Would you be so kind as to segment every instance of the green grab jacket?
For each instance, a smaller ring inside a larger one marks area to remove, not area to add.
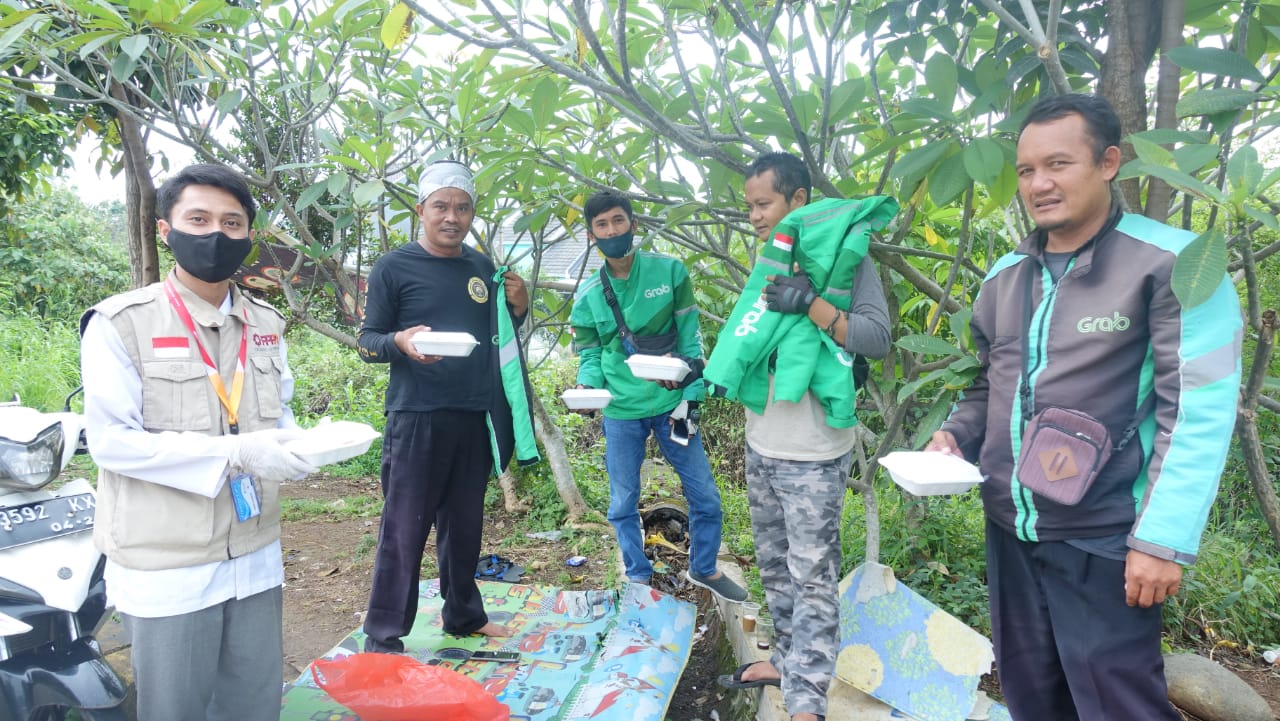
[[[599,274],[595,273],[583,281],[576,294],[570,317],[574,338],[572,346],[581,359],[576,383],[589,387],[608,389],[614,398],[604,410],[604,416],[618,420],[632,420],[651,417],[672,411],[683,400],[702,401],[706,387],[700,378],[683,389],[668,390],[649,380],[636,378],[628,366],[615,318],[604,297]],[[687,270],[677,258],[651,252],[637,251],[628,279],[610,278],[626,325],[637,335],[648,336],[669,332],[674,321],[678,339],[673,352],[694,359],[702,358],[702,342],[692,284]]]
[[[806,391],[811,391],[824,407],[827,423],[835,429],[855,426],[852,357],[803,314],[785,314],[768,310],[762,293],[769,275],[791,276],[793,264],[799,264],[823,298],[839,309],[847,311],[851,302],[853,277],[868,250],[871,232],[884,228],[898,212],[898,201],[886,196],[873,196],[862,199],[825,199],[792,211],[780,222],[760,251],[743,291],[721,333],[703,374],[714,393],[736,400],[759,415],[768,403],[770,358],[775,352],[774,399],[798,402]]]
[[[497,329],[496,333],[498,368],[505,399],[510,409],[515,457],[520,466],[531,465],[541,460],[537,447],[532,420],[532,412],[529,398],[531,394],[519,344],[519,338],[509,312],[495,312]],[[494,444],[495,473],[500,475],[502,471],[497,438],[501,435],[494,426],[494,415],[491,411],[489,415],[490,434]],[[505,297],[505,279],[503,275],[508,266],[500,266],[496,270],[493,280],[496,285],[494,298],[501,299]],[[504,304],[495,302],[493,305],[495,309]]]

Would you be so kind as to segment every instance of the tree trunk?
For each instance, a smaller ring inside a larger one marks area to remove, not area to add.
[[[1185,0],[1164,0],[1160,45],[1161,51],[1156,96],[1155,128],[1177,128],[1176,105],[1180,95],[1179,78],[1180,69],[1165,53],[1183,44],[1182,34],[1185,17]],[[1149,179],[1145,216],[1161,222],[1166,222],[1172,197],[1172,188],[1161,179],[1153,177]]]
[[[1267,464],[1257,427],[1257,408],[1273,352],[1275,333],[1280,321],[1275,310],[1267,310],[1262,314],[1253,361],[1249,377],[1246,381],[1237,418],[1236,428],[1245,462],[1247,474],[1258,498],[1260,508],[1269,528],[1276,547],[1280,549],[1280,500],[1267,468]]]
[[[520,499],[516,491],[515,484],[515,479],[509,470],[504,470],[499,479],[499,484],[503,494],[505,508],[508,512],[517,513],[527,512],[531,507],[527,502]]]
[[[1111,101],[1121,120],[1122,137],[1146,129],[1148,115],[1144,82],[1146,70],[1151,61],[1161,24],[1162,0],[1109,0],[1107,22],[1109,38],[1107,51],[1102,63],[1099,93]],[[1127,207],[1135,211],[1142,208],[1139,179],[1134,178],[1119,182]],[[1129,144],[1121,144],[1121,163],[1130,161],[1136,156]]]
[[[535,394],[530,399],[535,416],[535,430],[538,438],[542,441],[558,492],[567,509],[568,515],[565,526],[577,526],[584,515],[590,512],[575,482],[565,446],[563,434],[551,419],[542,402]]]
[[[156,190],[150,174],[149,158],[139,123],[124,111],[117,111],[116,123],[121,141],[126,183],[126,212],[128,232],[128,244],[131,267],[131,282],[134,287],[141,287],[159,281],[159,266],[155,224]],[[111,95],[121,101],[127,101],[127,90],[118,83],[112,83]]]

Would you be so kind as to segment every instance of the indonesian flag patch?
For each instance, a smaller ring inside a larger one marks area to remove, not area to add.
[[[153,354],[157,358],[164,358],[168,359],[179,358],[186,358],[190,356],[190,346],[189,339],[185,337],[152,337]]]
[[[793,249],[794,241],[792,237],[780,232],[776,232],[772,240],[772,245],[776,248],[784,252],[790,253]]]

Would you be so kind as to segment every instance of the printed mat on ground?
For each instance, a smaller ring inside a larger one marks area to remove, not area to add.
[[[595,720],[661,721],[693,647],[696,607],[640,584],[629,584],[622,590],[570,590],[521,584],[479,582],[490,620],[517,629],[513,638],[457,637],[443,634],[440,618],[441,600],[436,579],[420,584],[419,612],[413,630],[404,639],[406,654],[424,663],[445,665],[472,678],[510,708],[512,720],[547,721]],[[281,721],[361,721],[316,685],[309,666],[287,689],[282,701]],[[336,658],[359,652],[365,634],[357,629],[323,657]],[[472,651],[518,651],[519,662],[468,661]]]

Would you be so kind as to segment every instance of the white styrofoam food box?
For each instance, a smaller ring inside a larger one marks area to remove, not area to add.
[[[681,381],[691,370],[690,366],[682,359],[673,357],[637,354],[629,357],[625,361],[634,375],[638,378],[652,380]]]
[[[418,352],[428,355],[456,357],[469,356],[479,342],[470,333],[462,332],[420,331],[411,338],[411,342]]]
[[[566,406],[572,410],[597,410],[602,409],[608,405],[612,399],[612,395],[607,389],[567,389],[561,396]]]
[[[915,495],[945,495],[965,492],[983,480],[981,473],[977,467],[958,456],[940,452],[918,451],[898,451],[886,455],[878,461],[888,470],[895,483]]]
[[[374,439],[382,435],[369,425],[352,421],[335,421],[328,423],[324,423],[304,430],[301,438],[287,442],[283,445],[287,450],[315,466],[320,466],[337,463],[356,457],[368,451]]]

